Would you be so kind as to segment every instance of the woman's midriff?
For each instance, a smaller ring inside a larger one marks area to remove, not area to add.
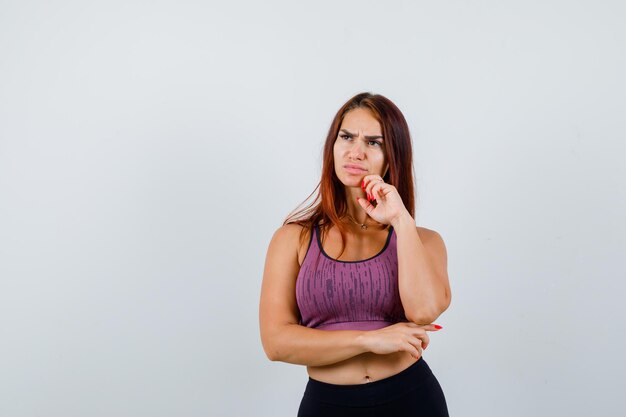
[[[328,365],[322,366],[307,366],[308,375],[313,379],[328,383],[340,385],[349,385],[373,382],[395,375],[406,369],[417,361],[409,352],[398,352],[391,354],[381,355],[370,352],[366,352],[343,361]],[[298,262],[302,266],[307,249],[310,236],[307,232],[304,241],[304,246],[299,248]],[[370,257],[363,254],[355,254],[354,256],[360,259]]]
[[[313,379],[323,382],[340,385],[348,385],[366,383],[377,381],[397,374],[418,361],[407,352],[397,352],[392,354],[382,355],[366,352],[343,361],[325,366],[307,366],[308,375]]]

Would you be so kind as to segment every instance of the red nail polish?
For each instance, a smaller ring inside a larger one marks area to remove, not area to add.
[[[362,180],[361,187],[363,189],[365,189],[365,184],[364,180]]]
[[[434,327],[439,330],[440,329],[442,329],[442,326],[435,324],[434,323]]]

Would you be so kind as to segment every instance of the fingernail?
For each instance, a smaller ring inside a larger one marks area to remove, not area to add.
[[[365,185],[364,180],[362,180],[361,187],[363,189],[365,189]]]
[[[442,326],[435,324],[434,323],[434,327],[439,330],[440,329],[442,329]]]

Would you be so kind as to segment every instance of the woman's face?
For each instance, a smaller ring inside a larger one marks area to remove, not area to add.
[[[359,187],[365,175],[377,174],[383,177],[388,168],[383,142],[381,126],[368,109],[358,108],[352,110],[345,114],[337,137],[334,144],[334,156],[335,172],[340,181],[346,186]]]

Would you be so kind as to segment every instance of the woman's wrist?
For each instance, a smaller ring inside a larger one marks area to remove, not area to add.
[[[391,225],[395,229],[401,229],[407,225],[409,225],[414,228],[415,228],[415,221],[408,211],[405,210],[402,214],[391,220]]]
[[[367,338],[368,332],[366,331],[360,331],[360,333],[356,336],[355,341],[355,343],[361,352],[362,353],[370,352],[369,346],[368,343],[368,336]]]

